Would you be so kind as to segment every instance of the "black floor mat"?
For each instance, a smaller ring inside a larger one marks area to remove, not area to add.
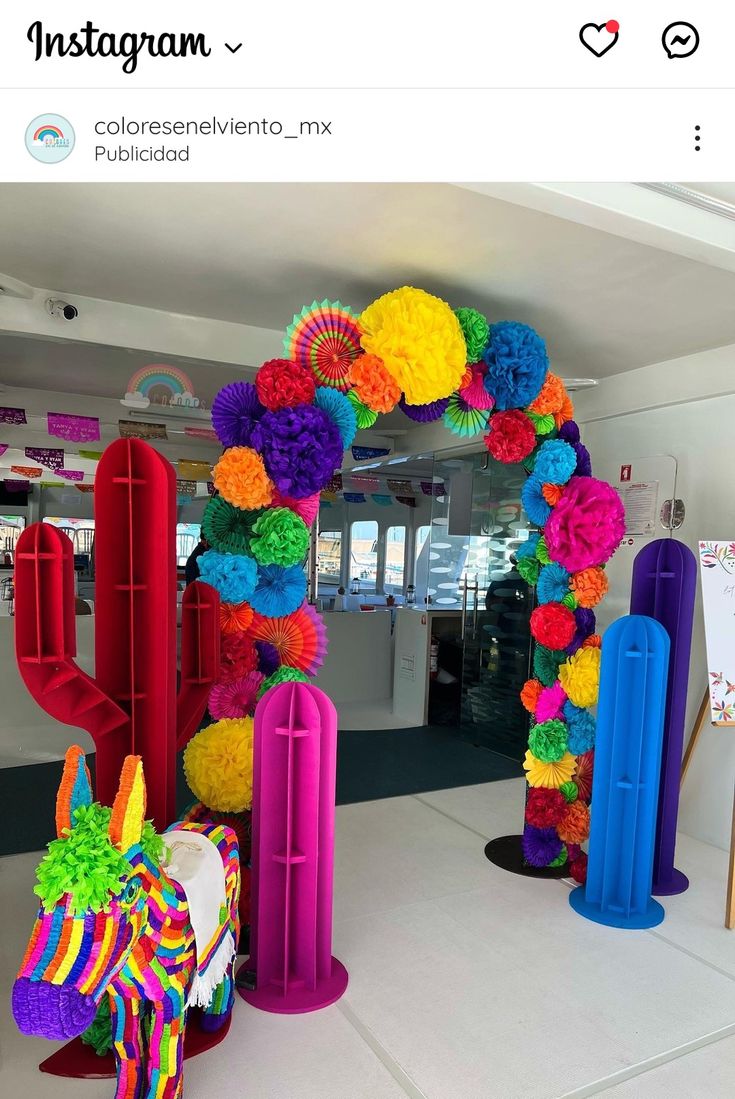
[[[339,732],[338,740],[337,781],[337,804],[346,804],[516,777],[523,773],[518,763],[462,740],[452,729],[431,726],[411,729]],[[4,826],[0,834],[0,856],[42,849],[55,835],[55,801],[64,763],[59,761],[0,769],[0,803],[3,807]],[[180,812],[194,799],[187,786],[183,773],[182,759],[179,755],[177,779],[177,807]],[[94,754],[86,758],[94,781]]]

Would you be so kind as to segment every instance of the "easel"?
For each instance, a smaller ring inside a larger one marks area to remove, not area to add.
[[[696,717],[693,729],[683,757],[680,784],[680,790],[683,784],[695,749],[703,728],[707,723],[714,727],[724,727],[733,728],[733,722],[711,721],[710,714],[710,701],[709,690],[706,688]],[[728,882],[726,897],[725,928],[730,929],[735,928],[735,801],[734,799],[729,860]]]

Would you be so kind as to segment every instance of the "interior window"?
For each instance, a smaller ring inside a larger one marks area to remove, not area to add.
[[[341,564],[342,530],[319,530],[317,547],[318,559],[318,581],[320,594],[335,595],[340,583]]]
[[[384,589],[386,593],[395,595],[403,593],[405,566],[406,536],[406,527],[402,525],[395,525],[388,528],[386,534],[386,545]]]
[[[378,523],[374,521],[357,521],[352,523],[351,530],[350,557],[350,587],[355,586],[355,581],[359,581],[359,593],[375,593],[377,578],[377,556]]]

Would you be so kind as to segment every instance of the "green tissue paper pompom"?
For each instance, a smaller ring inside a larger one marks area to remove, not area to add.
[[[309,677],[303,672],[298,669],[283,665],[264,681],[258,693],[258,698],[260,698],[271,688],[285,682],[298,682],[309,683]]]
[[[300,563],[307,553],[309,541],[309,529],[301,518],[287,507],[277,507],[264,511],[254,525],[250,548],[252,554],[261,565],[276,565],[287,567]]]
[[[547,565],[550,563],[550,559],[546,543],[544,537],[542,536],[536,546],[536,557],[542,565]]]
[[[52,841],[37,870],[38,883],[34,890],[45,909],[52,909],[65,893],[70,894],[69,914],[87,911],[100,912],[108,910],[111,899],[121,895],[130,866],[123,854],[110,841],[108,831],[112,810],[97,803],[79,806],[73,813],[73,826],[66,836]],[[160,860],[163,844],[150,822],[145,822],[140,846],[152,862]]]
[[[541,645],[537,645],[534,652],[533,663],[534,673],[544,686],[552,687],[558,677],[559,666],[567,660],[567,654],[562,651],[551,650]]]
[[[561,601],[563,605],[564,605],[570,609],[575,610],[578,605],[577,600],[574,594],[569,592],[563,596]]]
[[[556,762],[562,759],[567,749],[568,734],[566,724],[558,719],[552,719],[545,722],[537,724],[533,727],[529,735],[529,747],[534,756],[543,762]]]
[[[540,563],[532,558],[523,558],[516,563],[516,570],[525,582],[531,585],[535,585],[538,580],[540,569]]]
[[[572,779],[559,787],[560,791],[568,803],[576,801],[578,797],[578,788],[576,783]]]
[[[108,995],[103,995],[93,1022],[81,1035],[81,1041],[93,1048],[97,1056],[102,1057],[113,1050],[113,1045],[111,1015],[109,999]]]
[[[254,525],[263,513],[263,509],[245,511],[229,503],[220,495],[209,500],[202,517],[202,531],[209,544],[219,552],[251,556],[250,545]]]
[[[526,414],[531,420],[533,424],[537,435],[546,436],[555,430],[555,420],[553,414],[540,415],[527,411]]]
[[[467,350],[467,362],[476,363],[480,361],[484,350],[489,340],[490,327],[486,318],[475,309],[462,307],[454,311],[459,323],[464,337]]]
[[[566,845],[563,845],[559,855],[551,862],[548,865],[553,868],[562,866],[566,863],[568,856]]]

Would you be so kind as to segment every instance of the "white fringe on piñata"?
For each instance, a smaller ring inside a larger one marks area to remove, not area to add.
[[[232,931],[223,927],[221,913],[228,910],[225,886],[225,871],[218,848],[205,836],[188,829],[173,829],[165,834],[164,870],[185,892],[189,906],[189,914],[194,933],[197,957],[197,969],[190,992],[187,1006],[206,1007],[236,954],[236,945]]]

